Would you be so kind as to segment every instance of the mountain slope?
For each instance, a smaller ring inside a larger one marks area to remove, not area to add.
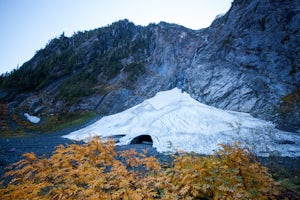
[[[2,104],[9,104],[10,111],[20,118],[24,112],[41,117],[41,124],[48,122],[53,116],[72,113],[97,111],[98,114],[105,115],[119,112],[138,104],[160,91],[177,87],[184,90],[197,100],[205,104],[228,110],[248,112],[257,117],[275,122],[279,128],[290,131],[300,130],[300,84],[299,56],[300,1],[283,1],[279,0],[267,1],[256,0],[250,1],[235,0],[227,14],[215,20],[209,28],[194,31],[175,24],[162,23],[149,25],[145,27],[135,25],[127,20],[116,22],[109,26],[76,34],[69,38],[62,35],[52,41],[19,69],[7,75],[0,78],[0,96]]]
[[[286,156],[300,156],[300,135],[280,131],[274,128],[272,123],[254,118],[248,114],[244,113],[230,111],[226,111],[202,104],[193,99],[186,93],[183,93],[177,88],[171,90],[157,93],[153,98],[148,99],[141,103],[129,109],[119,113],[101,118],[100,120],[82,129],[73,132],[63,137],[74,140],[88,140],[97,135],[103,137],[119,137],[120,145],[126,145],[146,135],[150,136],[153,142],[153,146],[160,152],[167,152],[177,150],[191,151],[203,154],[212,154],[219,148],[219,144],[232,144],[240,141],[242,145],[251,149],[251,151],[261,156],[277,155]]]

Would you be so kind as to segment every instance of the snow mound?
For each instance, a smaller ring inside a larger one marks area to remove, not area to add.
[[[295,157],[293,156],[300,156],[300,138],[299,134],[280,131],[270,122],[252,117],[250,114],[223,110],[200,103],[192,98],[186,93],[176,88],[171,90],[157,93],[154,97],[144,101],[140,104],[122,112],[112,115],[104,117],[96,122],[82,129],[73,132],[63,137],[75,140],[83,140],[87,141],[94,136],[107,137],[122,136],[117,144],[124,145],[130,144],[136,137],[143,135],[148,135],[152,137],[154,147],[160,152],[169,152],[177,150],[181,150],[189,152],[193,151],[202,154],[211,154],[219,148],[219,144],[232,144],[239,141],[244,146],[250,148],[256,155],[263,156],[275,155]]]
[[[32,123],[39,123],[40,122],[40,118],[35,116],[32,116],[27,113],[24,113],[24,115],[28,121],[30,121]]]

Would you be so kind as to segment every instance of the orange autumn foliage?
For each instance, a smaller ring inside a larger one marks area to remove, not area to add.
[[[278,192],[278,183],[275,182],[268,173],[266,168],[256,161],[249,150],[240,148],[237,144],[233,147],[222,145],[222,150],[217,151],[214,156],[202,157],[192,154],[185,154],[176,158],[174,167],[167,169],[164,174],[161,187],[164,188],[165,196],[168,199],[261,199],[274,199]]]
[[[97,137],[90,142],[82,145],[73,144],[68,146],[59,146],[50,158],[37,158],[34,153],[24,154],[24,159],[12,165],[11,170],[4,176],[12,178],[7,185],[2,185],[0,189],[0,199],[112,199],[126,199],[131,200],[154,199],[266,199],[273,199],[278,191],[277,184],[269,175],[266,168],[262,166],[252,157],[250,152],[237,146],[231,147],[223,145],[223,149],[217,152],[215,156],[204,157],[194,154],[183,154],[176,157],[173,164],[168,167],[163,167],[156,158],[145,156],[146,152],[138,153],[134,150],[124,151],[120,153],[116,152],[113,141],[104,142]]]

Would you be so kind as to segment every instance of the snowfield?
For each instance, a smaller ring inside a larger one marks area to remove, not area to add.
[[[171,90],[157,93],[154,97],[144,101],[140,104],[122,112],[113,115],[107,116],[88,126],[64,136],[63,137],[74,140],[80,140],[89,141],[93,136],[108,137],[120,137],[118,144],[123,145],[129,144],[137,137],[143,135],[150,135],[153,141],[153,146],[160,152],[171,152],[179,150],[204,154],[211,154],[220,147],[219,144],[232,144],[239,141],[244,146],[250,148],[256,155],[263,156],[276,155],[293,157],[300,156],[300,135],[296,133],[283,132],[275,128],[273,123],[252,117],[250,114],[223,110],[202,104],[190,97],[190,95],[176,88]]]

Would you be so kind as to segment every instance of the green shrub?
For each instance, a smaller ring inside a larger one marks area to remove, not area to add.
[[[127,66],[126,65],[125,72],[129,73],[128,74],[128,80],[131,81],[135,81],[138,77],[144,73],[145,73],[145,69],[144,65],[140,62],[134,62],[136,63],[132,63]]]

